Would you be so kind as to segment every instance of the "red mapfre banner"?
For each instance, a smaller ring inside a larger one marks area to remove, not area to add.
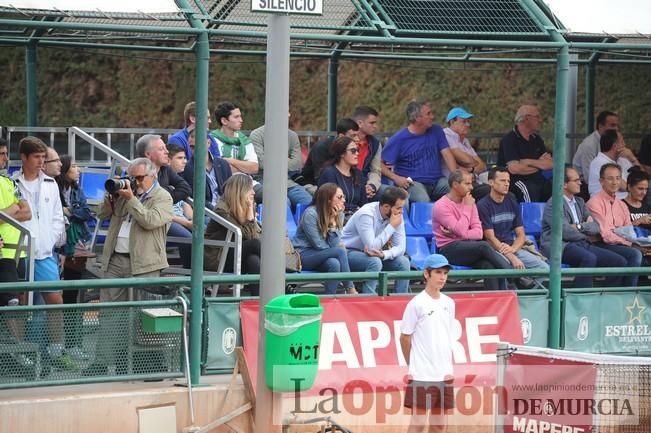
[[[412,297],[406,296],[362,297],[328,298],[320,300],[324,308],[319,351],[319,370],[313,392],[329,387],[344,393],[352,389],[351,384],[357,389],[369,387],[368,391],[380,389],[403,389],[407,368],[399,343],[400,323],[406,305]],[[451,294],[456,303],[456,322],[453,353],[455,365],[455,380],[458,386],[469,385],[494,386],[496,343],[500,341],[522,345],[522,339],[518,301],[514,292],[491,293]],[[258,301],[246,301],[241,303],[241,319],[245,353],[253,381],[257,376],[258,316],[259,308]]]
[[[630,403],[633,399],[627,400],[622,396],[631,395],[618,393],[605,384],[597,384],[597,370],[591,363],[540,356],[531,356],[515,352],[508,357],[508,364],[504,376],[504,389],[499,394],[505,397],[504,426],[504,433],[548,432],[577,433],[588,433],[593,431],[592,425],[625,425],[633,423],[638,419],[630,419],[629,415],[640,414],[637,410],[639,405]],[[601,414],[606,416],[600,420]]]

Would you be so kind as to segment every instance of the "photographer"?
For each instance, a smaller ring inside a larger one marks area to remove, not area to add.
[[[166,251],[166,234],[173,217],[172,198],[168,192],[159,185],[156,179],[157,171],[155,166],[148,158],[136,158],[128,167],[128,178],[110,179],[105,184],[107,191],[105,198],[98,211],[99,219],[110,218],[110,224],[105,242],[102,267],[105,278],[154,278],[159,276],[161,269],[168,267]],[[100,325],[95,360],[88,368],[83,371],[84,376],[108,375],[108,365],[115,365],[116,375],[128,374],[128,341],[124,339],[116,340],[116,335],[126,331],[125,326],[131,326],[127,308],[119,308],[112,311],[103,310],[100,316]],[[142,300],[146,298],[145,289],[135,289],[131,300],[128,288],[101,289],[100,302],[116,302],[132,300]],[[153,353],[139,360],[140,364],[134,364],[132,373],[141,373],[147,371],[160,371],[165,368],[158,353]]]
[[[148,158],[136,158],[128,168],[129,179],[110,179],[107,184],[121,183],[114,194],[107,193],[98,211],[99,219],[111,219],[104,247],[102,266],[106,278],[149,277],[156,277],[160,275],[160,271],[168,266],[166,251],[166,234],[173,217],[172,200],[170,194],[159,185],[156,179],[157,172],[154,164]],[[127,301],[127,288],[102,290],[100,301]]]

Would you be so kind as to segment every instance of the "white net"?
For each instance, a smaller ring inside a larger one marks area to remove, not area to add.
[[[496,433],[535,432],[600,433],[651,433],[651,358],[601,355],[550,349],[500,344],[497,355],[497,389],[503,390],[496,408]]]

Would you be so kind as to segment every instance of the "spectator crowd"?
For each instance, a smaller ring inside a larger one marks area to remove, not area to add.
[[[562,262],[572,267],[637,267],[644,263],[647,251],[634,240],[651,227],[651,210],[648,193],[651,164],[651,137],[645,137],[637,156],[625,142],[617,113],[606,111],[598,114],[595,131],[584,139],[564,173],[562,221],[553,221],[551,207],[551,171],[554,159],[539,133],[543,118],[536,105],[523,105],[516,110],[513,129],[501,138],[496,165],[490,168],[468,141],[474,115],[462,107],[452,107],[445,117],[445,128],[437,124],[431,103],[423,100],[413,100],[405,108],[407,125],[383,143],[376,136],[380,114],[373,107],[357,106],[349,117],[337,121],[336,136],[315,143],[303,164],[300,141],[296,132],[288,130],[287,204],[301,215],[288,250],[299,259],[287,269],[322,272],[407,271],[412,267],[406,246],[410,223],[407,211],[413,204],[431,203],[431,243],[451,264],[476,269],[549,269],[552,225],[562,224]],[[196,103],[190,102],[184,109],[184,128],[169,137],[167,144],[160,135],[148,134],[137,139],[134,159],[97,209],[97,218],[110,220],[101,260],[106,278],[155,277],[168,266],[166,245],[178,243],[184,267],[191,267],[190,242],[192,235],[194,157],[205,158],[205,204],[221,218],[242,231],[241,273],[259,274],[262,228],[257,207],[263,202],[262,187],[266,148],[263,125],[245,136],[242,108],[231,102],[220,102],[213,113],[196,113]],[[0,176],[0,211],[29,227],[34,240],[34,280],[39,281],[80,278],[67,264],[83,251],[91,236],[87,223],[95,218],[79,185],[80,170],[73,158],[61,155],[38,138],[29,136],[19,142],[21,168],[10,177]],[[1,243],[0,274],[3,282],[17,281],[24,272],[24,254],[16,258],[19,231],[8,224],[0,224]],[[76,343],[64,333],[62,314],[47,314],[48,356],[64,365],[66,349]],[[234,249],[211,244],[204,249],[204,270],[232,272],[235,267]],[[544,203],[540,237],[529,237],[524,228],[522,203]],[[377,282],[326,281],[325,292],[334,295],[340,285],[346,293],[375,293]],[[542,279],[485,278],[484,287],[491,290],[540,286]],[[35,303],[58,304],[76,302],[77,292],[41,290],[35,297]],[[101,300],[108,302],[141,299],[142,290],[102,289]],[[225,241],[229,229],[213,219],[206,221],[205,240]],[[610,276],[604,282],[610,286],[636,286],[637,276]],[[208,125],[217,124],[204,138],[195,136],[197,115],[207,115]],[[19,293],[1,293],[2,306],[26,303]],[[7,143],[0,140],[0,169],[7,168]],[[594,278],[582,275],[575,280],[576,287],[592,287]],[[20,323],[9,323],[11,332],[17,340],[24,338]],[[397,293],[409,292],[409,280],[400,280],[394,285]],[[206,140],[206,154],[195,155],[195,140]],[[248,284],[250,294],[259,295],[258,284]],[[109,356],[115,347],[106,347],[103,353]]]

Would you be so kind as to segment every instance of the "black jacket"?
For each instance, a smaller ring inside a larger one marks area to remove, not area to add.
[[[212,162],[213,164],[213,170],[218,186],[220,196],[223,195],[223,187],[227,179],[231,177],[232,173],[230,165],[227,162],[220,158],[213,158]],[[194,168],[194,160],[189,160],[182,175],[185,180],[193,188]],[[206,180],[206,190],[205,197],[206,203],[212,202],[212,193],[207,177]]]
[[[174,203],[184,200],[192,195],[192,190],[190,184],[182,177],[176,173],[168,166],[163,166],[159,168],[158,177],[158,181],[160,186],[170,193]]]

